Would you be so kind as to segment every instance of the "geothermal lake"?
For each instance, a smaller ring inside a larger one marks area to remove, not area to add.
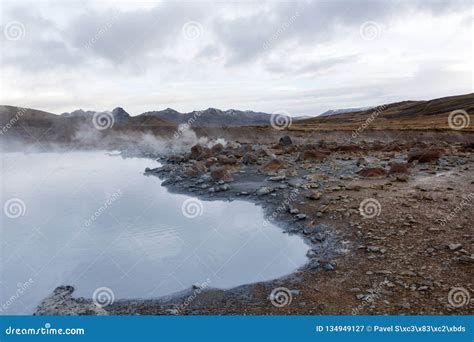
[[[116,300],[124,298],[151,298],[169,294],[189,288],[192,284],[208,282],[211,287],[224,288],[280,277],[289,274],[306,262],[307,246],[299,236],[290,236],[272,224],[263,225],[263,210],[254,204],[242,201],[201,201],[189,196],[172,194],[160,185],[162,181],[156,177],[143,175],[144,168],[160,166],[157,161],[139,158],[124,158],[104,152],[69,152],[65,153],[1,153],[1,194],[2,206],[0,234],[0,314],[32,314],[40,302],[59,285],[73,285],[76,289],[73,295],[90,298],[97,288],[106,287],[111,289]]]

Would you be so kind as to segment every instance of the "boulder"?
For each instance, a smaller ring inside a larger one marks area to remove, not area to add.
[[[342,145],[337,147],[337,151],[342,152],[344,152],[353,153],[362,151],[362,148],[356,145]]]
[[[251,152],[248,152],[243,155],[242,162],[244,164],[253,164],[257,163],[258,159],[257,155]]]
[[[416,149],[410,151],[407,158],[408,163],[410,163],[416,160],[420,163],[422,163],[437,162],[438,160],[441,156],[441,151],[436,149]]]
[[[210,152],[214,155],[221,153],[224,149],[224,146],[220,143],[219,143],[215,144],[215,145],[211,147]]]
[[[216,181],[220,181],[229,182],[234,180],[232,174],[228,168],[224,167],[216,167],[218,168],[214,168],[211,172],[211,175],[212,179]]]
[[[180,163],[186,161],[185,157],[181,155],[170,155],[167,159],[168,162],[171,163]]]
[[[389,174],[408,174],[409,172],[408,167],[409,169],[409,165],[408,163],[392,162],[390,164]]]
[[[201,145],[197,144],[191,148],[191,152],[190,157],[191,159],[200,160],[204,159],[210,156],[210,149]]]
[[[258,196],[262,196],[267,195],[274,191],[274,189],[270,187],[263,187],[259,188],[256,192],[256,193]]]
[[[232,155],[227,156],[225,155],[219,155],[217,158],[219,163],[225,165],[232,165],[237,164],[238,161],[236,157]]]
[[[184,175],[191,178],[197,177],[200,173],[198,169],[194,166],[190,166],[192,167],[186,167],[183,172]]]
[[[291,140],[290,136],[286,135],[286,136],[281,137],[279,141],[279,145],[284,146],[289,146],[293,145],[292,138]]]
[[[286,168],[285,167],[284,163],[280,160],[276,158],[273,158],[262,166],[262,171],[267,172],[271,172],[280,170],[284,168]]]
[[[358,159],[356,165],[360,167],[365,166],[369,163],[368,162],[365,158],[362,157]]]
[[[380,167],[374,167],[372,168],[364,168],[358,172],[359,175],[363,177],[379,177],[384,176],[388,173],[387,172],[384,168]]]
[[[232,149],[238,149],[242,147],[242,146],[239,142],[233,141],[231,142],[229,142],[226,144],[227,148]]]
[[[305,150],[299,155],[298,160],[307,161],[321,161],[327,158],[327,155],[317,150]]]
[[[390,144],[386,144],[382,149],[382,151],[387,152],[402,152],[405,147],[406,149],[406,146],[402,144],[403,145],[401,145],[397,143],[388,143]]]
[[[198,170],[199,173],[203,173],[207,171],[207,167],[203,161],[199,161],[197,162],[192,166],[197,170]]]
[[[321,198],[322,194],[321,192],[311,191],[310,193],[306,195],[306,198],[313,200],[319,200]]]
[[[218,159],[214,157],[211,157],[209,158],[204,161],[204,165],[207,167],[209,167],[217,163],[218,161]]]
[[[237,149],[234,149],[232,153],[236,158],[239,158],[243,157],[244,153],[243,149],[241,148]]]

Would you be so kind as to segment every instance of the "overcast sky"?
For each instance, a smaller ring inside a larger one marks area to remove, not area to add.
[[[285,111],[293,115],[316,115],[329,109],[366,106],[411,99],[426,99],[473,92],[473,13],[471,1],[244,1],[191,2],[175,1],[36,1],[30,2],[1,0],[1,104],[24,106],[59,113],[80,108],[90,110],[109,110],[121,105],[132,115],[168,107],[181,111],[188,111],[210,107],[258,110],[268,112]]]

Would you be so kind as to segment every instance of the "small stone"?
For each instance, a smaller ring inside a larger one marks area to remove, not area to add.
[[[221,185],[219,188],[220,191],[226,191],[230,190],[230,186],[227,184],[223,184],[225,185]]]
[[[322,194],[321,192],[312,191],[311,193],[306,196],[308,199],[315,200],[319,200],[321,198]]]
[[[316,233],[312,238],[312,240],[316,240],[316,241],[320,242],[324,241],[326,237],[324,233],[318,232],[320,233]]]
[[[462,248],[462,244],[458,243],[452,243],[448,245],[449,250],[454,251],[460,250]]]
[[[380,252],[380,247],[376,246],[369,246],[366,248],[367,252],[371,252],[375,253]]]
[[[269,177],[268,180],[271,181],[281,181],[286,179],[286,176],[284,175],[276,175],[278,176]]]
[[[326,271],[330,271],[335,270],[336,266],[336,263],[334,262],[328,262],[324,264],[323,265],[323,269],[328,270]]]
[[[256,193],[258,196],[262,196],[267,195],[274,191],[274,189],[269,187],[262,187],[258,189]]]
[[[295,214],[293,215],[299,214],[299,210],[297,208],[289,207],[288,211],[289,211],[290,214]]]
[[[290,136],[286,135],[286,136],[281,137],[279,141],[279,145],[284,146],[291,146],[293,144],[292,140]]]
[[[301,220],[303,220],[307,218],[307,215],[305,214],[297,214],[296,217],[296,219]]]
[[[465,255],[461,256],[457,259],[459,262],[468,264],[470,263],[474,263],[474,255]]]
[[[384,275],[388,275],[392,274],[392,272],[388,270],[380,270],[375,272],[377,273],[375,274]]]
[[[411,307],[410,303],[406,302],[402,302],[404,303],[400,303],[399,306],[404,309],[410,309]]]

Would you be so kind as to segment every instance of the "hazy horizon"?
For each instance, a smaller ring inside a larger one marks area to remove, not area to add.
[[[244,112],[247,111],[260,112],[269,114],[273,113],[260,111],[250,109],[232,108],[219,108],[211,106],[204,108],[200,108],[189,111],[180,111],[175,108],[165,107],[167,108],[154,108],[147,110],[143,112],[136,113],[132,113],[128,111],[126,107],[121,105],[116,105],[115,107],[107,109],[82,108],[77,108],[67,111],[59,113],[53,112],[49,112],[41,108],[34,108],[28,107],[26,108],[43,111],[56,115],[62,115],[67,113],[71,113],[77,110],[82,110],[85,112],[91,111],[92,112],[112,112],[112,110],[119,107],[125,110],[129,115],[133,117],[143,114],[147,112],[162,111],[169,109],[175,110],[181,114],[186,114],[190,113],[194,111],[204,111],[211,108],[217,109],[223,111],[236,110]],[[326,112],[331,110],[352,109],[357,109],[367,107],[375,107],[388,104],[389,103],[381,103],[365,106],[351,107],[329,108],[324,111],[320,113],[316,113],[312,115],[295,113],[288,113],[293,117],[297,117],[310,116],[315,117],[325,113]],[[419,101],[434,100],[431,98],[427,98],[425,99],[412,99],[400,100],[403,101]],[[0,106],[11,106],[20,108],[25,106],[17,105],[19,106],[8,104],[0,104]],[[458,96],[469,94],[470,93],[464,94],[454,94],[443,96],[441,98],[445,97]],[[282,112],[281,114],[287,114]]]

